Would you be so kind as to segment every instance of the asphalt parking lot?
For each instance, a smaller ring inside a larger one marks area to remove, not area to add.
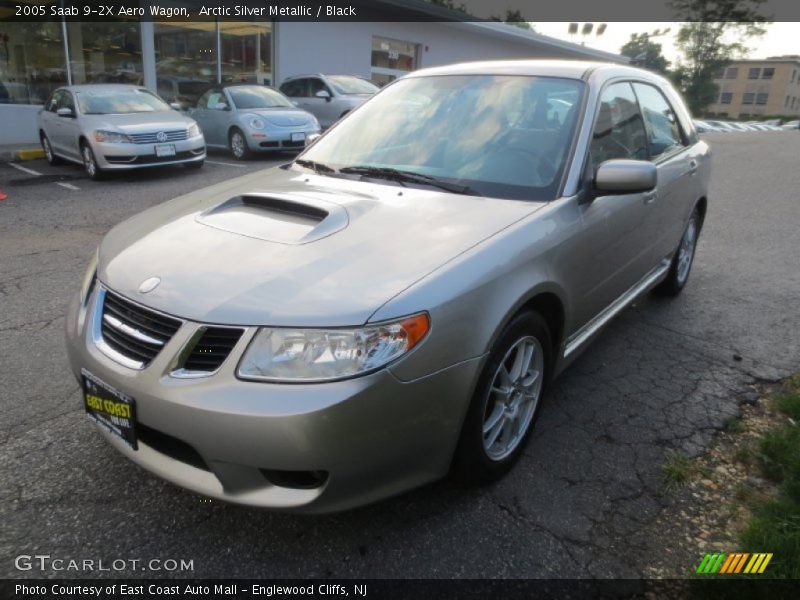
[[[84,418],[78,387],[67,366],[62,333],[65,300],[78,288],[87,260],[104,233],[127,216],[188,191],[288,160],[288,156],[237,163],[224,155],[213,155],[200,172],[178,168],[125,175],[101,182],[87,181],[78,166],[51,167],[42,161],[0,165],[0,189],[9,196],[0,205],[0,577],[80,576],[81,572],[16,571],[14,556],[44,554],[67,559],[176,559],[193,560],[194,571],[159,573],[126,570],[98,575],[236,577],[636,577],[647,555],[670,541],[652,538],[647,529],[670,499],[660,469],[668,452],[699,453],[740,404],[754,397],[754,384],[800,370],[800,192],[800,135],[789,133],[710,134],[715,163],[708,216],[688,288],[675,301],[646,296],[623,313],[551,389],[532,440],[512,474],[489,488],[464,489],[446,480],[370,507],[332,516],[299,517],[211,502],[151,476],[109,449]]]

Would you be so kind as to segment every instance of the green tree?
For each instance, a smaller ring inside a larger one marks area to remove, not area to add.
[[[715,102],[719,92],[714,80],[731,61],[747,52],[746,41],[764,34],[766,19],[758,10],[765,0],[673,0],[671,5],[677,11],[676,19],[685,23],[678,31],[675,42],[682,55],[681,59],[673,77],[694,114],[703,114],[710,104]]]
[[[630,35],[630,40],[621,47],[621,54],[632,59],[632,64],[666,75],[668,72],[670,63],[662,54],[662,45],[651,40],[653,36],[649,33],[643,33],[637,34],[635,33]]]
[[[533,31],[534,29],[531,23],[524,18],[520,10],[514,10],[508,9],[504,18],[496,16],[490,16],[490,20],[507,23],[524,29]]]

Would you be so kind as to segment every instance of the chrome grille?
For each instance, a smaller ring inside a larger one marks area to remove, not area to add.
[[[178,330],[181,325],[181,321],[152,311],[132,303],[121,297],[106,290],[103,301],[102,316],[100,327],[101,341],[115,353],[125,359],[127,365],[142,368],[148,365]]]
[[[128,135],[132,142],[138,144],[162,143],[186,140],[188,137],[188,133],[185,129],[183,130],[164,131],[162,132],[158,131],[149,133],[129,134]],[[159,133],[165,134],[166,138],[162,140],[157,139]]]

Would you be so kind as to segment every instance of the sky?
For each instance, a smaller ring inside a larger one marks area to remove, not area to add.
[[[679,28],[681,23],[649,22],[613,22],[607,24],[606,31],[599,37],[593,33],[585,37],[585,45],[618,54],[621,47],[629,40],[631,33],[652,32],[658,29],[672,28],[668,34],[658,37],[657,41],[662,44],[664,56],[674,64],[680,56],[673,43],[673,37]],[[746,42],[750,50],[745,57],[758,59],[773,56],[791,54],[800,55],[800,23],[779,22],[768,25],[766,33],[763,37]],[[583,40],[582,36],[571,35],[567,32],[569,23],[537,22],[533,24],[537,33],[579,43]]]

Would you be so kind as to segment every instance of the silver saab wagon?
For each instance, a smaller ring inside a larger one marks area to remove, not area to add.
[[[68,311],[67,336],[71,367],[83,387],[86,413],[114,448],[147,470],[198,493],[232,502],[302,512],[336,511],[391,496],[454,472],[485,481],[506,472],[522,452],[549,382],[572,362],[609,320],[649,289],[675,296],[687,282],[707,209],[710,149],[697,137],[684,104],[666,80],[652,73],[619,65],[577,62],[514,61],[473,63],[417,71],[389,85],[325,133],[292,163],[224,182],[155,207],[117,226],[104,238]]]

